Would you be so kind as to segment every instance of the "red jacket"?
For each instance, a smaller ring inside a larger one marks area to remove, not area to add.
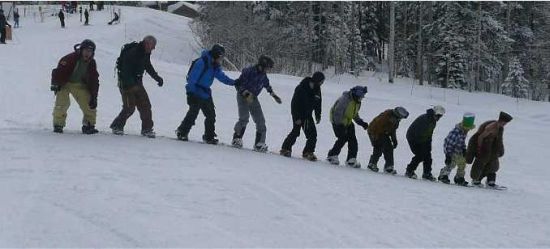
[[[80,55],[78,51],[75,51],[63,57],[59,62],[56,68],[52,70],[52,75],[51,84],[56,85],[63,86],[67,84],[73,72],[77,62],[80,58]],[[96,65],[95,59],[92,59],[88,65],[87,72],[84,78],[82,83],[86,84],[90,93],[93,98],[97,98],[99,86],[99,82],[98,80],[99,76]]]

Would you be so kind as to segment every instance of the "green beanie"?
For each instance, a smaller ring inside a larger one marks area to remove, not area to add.
[[[474,122],[475,120],[475,114],[471,113],[465,113],[463,116],[462,126],[466,129],[470,130],[475,128]]]

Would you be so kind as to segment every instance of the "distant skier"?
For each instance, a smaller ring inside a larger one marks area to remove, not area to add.
[[[83,14],[82,10],[82,6],[80,6],[79,9],[80,18],[80,22],[82,22],[82,18]]]
[[[58,13],[58,17],[60,21],[62,29],[63,28],[65,28],[65,17],[62,9],[60,9],[60,11]]]
[[[85,21],[84,25],[89,25],[89,13],[87,9],[84,11],[84,15]]]
[[[343,146],[347,143],[348,145],[348,151],[346,165],[355,168],[360,168],[361,164],[357,160],[358,145],[353,121],[364,129],[368,129],[368,123],[364,122],[359,115],[359,111],[361,106],[361,102],[367,92],[367,86],[356,86],[347,91],[345,91],[341,97],[335,102],[330,111],[330,120],[337,139],[331,150],[329,151],[327,159],[330,163],[337,165],[339,164],[338,156],[340,153]]]
[[[163,86],[163,78],[158,75],[151,63],[150,58],[152,51],[156,48],[157,41],[155,37],[149,35],[144,37],[142,41],[129,43],[124,45],[120,54],[117,60],[118,80],[118,84],[121,95],[123,105],[121,111],[113,121],[110,126],[114,135],[124,135],[124,127],[128,118],[132,115],[137,107],[142,122],[141,129],[141,135],[152,138],[156,135],[153,129],[154,124],[152,118],[151,104],[147,92],[143,85],[143,74],[145,70],[157,83],[159,87]]]
[[[18,12],[18,9],[16,9],[16,11],[14,13],[14,28],[19,28],[19,24],[20,16]]]
[[[12,26],[7,22],[6,18],[2,9],[0,9],[0,44],[6,44],[5,39],[6,41],[6,25],[10,27]]]
[[[119,16],[117,12],[114,12],[114,17],[109,23],[108,21],[108,25],[111,25],[119,20]]]
[[[373,119],[368,126],[368,132],[369,138],[373,147],[373,152],[371,156],[367,167],[373,171],[378,172],[379,170],[377,166],[378,161],[383,153],[385,161],[384,172],[392,174],[396,174],[394,167],[394,159],[393,150],[397,147],[398,143],[396,136],[396,130],[398,129],[401,119],[406,119],[409,114],[405,108],[401,107],[394,107],[396,108],[386,110]]]
[[[476,133],[469,139],[467,151],[466,160],[469,164],[473,161],[471,172],[472,184],[475,186],[482,186],[481,181],[483,178],[487,177],[486,183],[488,187],[499,187],[496,183],[496,173],[499,169],[499,162],[498,158],[504,156],[504,151],[503,136],[504,126],[514,118],[505,112],[500,112],[498,121],[493,120],[487,121],[481,125]]]
[[[301,129],[304,131],[307,141],[302,153],[302,158],[312,161],[316,161],[318,157],[314,154],[317,140],[317,132],[315,123],[319,124],[321,120],[321,107],[322,102],[321,89],[321,85],[324,83],[325,77],[322,72],[315,72],[311,77],[307,77],[302,80],[299,85],[295,88],[291,103],[292,124],[293,128],[284,141],[279,154],[290,158],[292,151],[292,147],[295,143],[297,138],[300,134]],[[313,111],[315,114],[315,122],[312,116]]]
[[[94,56],[96,47],[93,41],[87,39],[74,46],[75,51],[61,58],[56,68],[52,70],[51,89],[56,95],[55,105],[53,115],[53,120],[54,132],[59,133],[63,133],[63,129],[66,123],[67,110],[68,110],[70,103],[69,95],[72,95],[80,107],[84,115],[82,123],[82,133],[87,134],[94,134],[99,131],[95,129],[96,117],[97,97],[99,85],[97,68]]]
[[[237,100],[239,120],[235,123],[232,145],[239,148],[243,146],[242,138],[244,134],[251,114],[251,116],[256,125],[256,135],[254,145],[254,150],[261,152],[266,152],[268,148],[265,142],[267,129],[265,123],[265,119],[258,97],[264,87],[276,102],[280,104],[282,103],[281,99],[275,94],[269,82],[267,75],[267,71],[273,68],[274,64],[273,60],[265,55],[260,56],[256,65],[243,69],[239,78],[234,82],[237,89]]]
[[[465,157],[466,153],[466,146],[465,141],[469,131],[475,128],[474,122],[475,118],[475,115],[471,113],[464,114],[462,122],[457,124],[448,134],[444,141],[445,163],[445,167],[442,168],[438,177],[438,181],[448,184],[450,183],[449,175],[454,168],[458,166],[456,175],[454,179],[455,184],[466,186],[469,183],[464,179],[465,173],[466,161]]]
[[[200,58],[196,59],[191,66],[187,76],[187,82],[186,86],[187,96],[187,102],[189,106],[188,112],[178,128],[176,132],[177,138],[184,141],[188,141],[188,134],[194,124],[200,110],[205,116],[204,124],[205,126],[205,131],[202,137],[203,141],[209,144],[218,144],[215,131],[215,119],[216,117],[215,108],[211,91],[211,86],[215,78],[227,85],[234,86],[234,80],[225,75],[221,66],[225,53],[225,49],[222,45],[216,44],[209,50],[203,50]]]
[[[432,140],[433,132],[436,126],[437,121],[445,114],[445,109],[441,106],[437,105],[427,110],[425,114],[420,115],[410,126],[407,131],[407,135],[406,135],[410,148],[414,155],[407,167],[405,175],[410,178],[416,179],[417,177],[415,171],[420,163],[423,162],[423,173],[422,178],[431,181],[435,181],[436,179],[432,174],[432,158],[431,154],[432,148]]]

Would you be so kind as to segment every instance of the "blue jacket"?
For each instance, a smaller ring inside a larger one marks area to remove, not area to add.
[[[214,78],[227,85],[234,85],[234,81],[225,74],[222,69],[220,65],[214,65],[213,60],[208,50],[203,50],[201,56],[195,63],[192,68],[188,78],[186,88],[187,94],[191,94],[199,97],[203,99],[207,99],[211,98],[211,85],[213,84]],[[201,57],[206,57],[207,65],[205,65],[204,61]],[[207,70],[203,73],[203,70],[205,66],[207,66]]]
[[[239,82],[239,92],[247,90],[253,94],[254,96],[258,96],[264,87],[270,93],[273,91],[266,74],[267,73],[259,71],[257,66],[250,66],[250,67],[243,69],[241,75],[236,81]]]
[[[444,150],[446,155],[454,155],[452,154],[464,155],[466,151],[466,143],[465,145],[466,134],[461,126],[460,122],[459,124],[456,125],[454,129],[450,131],[447,137],[445,138],[444,143]]]

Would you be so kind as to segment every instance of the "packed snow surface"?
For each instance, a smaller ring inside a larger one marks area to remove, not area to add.
[[[0,247],[550,247],[550,189],[548,155],[550,117],[549,104],[515,99],[500,95],[416,86],[408,79],[397,79],[396,84],[387,84],[387,75],[368,73],[358,77],[329,75],[323,87],[323,112],[316,153],[323,160],[335,139],[329,120],[329,109],[342,92],[357,84],[370,87],[359,114],[368,122],[382,111],[400,105],[406,107],[412,115],[401,123],[398,132],[399,146],[395,153],[397,171],[401,176],[412,155],[405,139],[406,130],[415,118],[433,105],[443,105],[448,111],[437,125],[433,141],[434,175],[438,175],[444,161],[443,139],[466,112],[475,112],[477,125],[496,117],[501,109],[513,115],[515,119],[506,126],[504,138],[506,153],[502,159],[496,183],[508,186],[507,192],[458,187],[318,163],[220,146],[177,141],[173,132],[186,114],[185,77],[190,63],[200,51],[188,25],[190,19],[146,8],[122,7],[121,24],[108,26],[110,5],[102,12],[90,11],[90,26],[83,26],[77,15],[68,15],[66,28],[62,30],[56,17],[47,16],[42,23],[31,13],[21,19],[21,28],[14,30],[14,40],[0,48]],[[82,113],[73,100],[64,134],[52,133],[53,93],[49,91],[51,70],[59,59],[86,37],[97,43],[96,58],[100,75],[100,85],[97,126],[101,133],[96,135],[80,135]],[[157,139],[139,137],[140,121],[137,111],[124,128],[128,136],[111,136],[108,126],[121,109],[121,101],[114,74],[115,61],[124,43],[140,39],[149,33],[158,37],[157,47],[152,56],[152,63],[164,80],[164,87],[159,88],[148,75],[143,78],[152,103]],[[267,141],[271,151],[278,151],[291,126],[290,101],[295,87],[302,78],[269,73],[272,86],[285,103],[278,105],[264,92],[260,97],[268,128]],[[222,142],[229,143],[238,117],[234,88],[215,82],[213,90],[217,113],[216,131]],[[372,149],[365,131],[356,126],[359,143],[359,160],[365,168]],[[201,114],[190,134],[191,140],[200,140],[204,127]],[[254,124],[251,119],[244,141],[245,147],[251,148],[254,138]],[[299,157],[305,142],[303,133],[294,147],[293,156]],[[238,77],[239,72],[227,71],[229,77]],[[345,147],[339,159],[345,161]]]

